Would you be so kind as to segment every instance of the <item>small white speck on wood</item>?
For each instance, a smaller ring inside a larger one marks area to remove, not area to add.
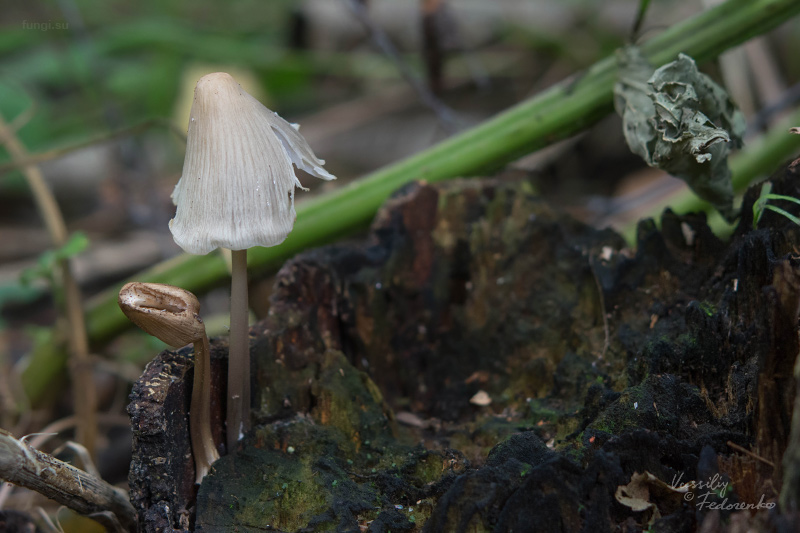
[[[482,406],[487,406],[491,404],[492,400],[490,396],[484,390],[480,390],[470,399],[470,403],[475,405]]]

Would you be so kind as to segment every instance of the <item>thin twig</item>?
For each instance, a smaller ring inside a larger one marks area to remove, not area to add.
[[[402,76],[418,94],[422,102],[434,112],[445,130],[451,133],[455,131],[458,122],[455,113],[432,93],[418,78],[400,55],[386,33],[370,18],[365,5],[357,0],[346,0],[347,5],[351,11],[368,32],[375,45],[393,62]]]
[[[136,135],[154,127],[163,127],[169,130],[185,143],[187,138],[185,132],[168,120],[161,118],[152,118],[140,123],[110,131],[88,140],[71,145],[29,155],[14,161],[0,165],[0,175],[9,171],[18,169],[27,165],[32,165],[56,159],[73,152],[95,145],[110,141],[118,138]]]
[[[102,480],[44,453],[37,450],[26,443],[16,439],[7,431],[0,429],[0,478],[6,481],[35,491],[84,515],[101,515],[109,512],[113,514],[122,526],[122,531],[136,531],[136,513],[125,494]]]
[[[434,95],[441,95],[443,88],[444,57],[445,53],[441,26],[442,24],[444,7],[443,0],[421,0],[423,56],[426,64],[428,86]]]
[[[99,478],[101,477],[99,471],[93,461],[85,447],[73,441],[68,441],[53,451],[53,455],[59,455],[63,450],[67,449],[71,450],[80,461],[80,465],[85,472],[92,476]]]
[[[23,162],[28,156],[27,151],[12,129],[1,115],[0,118],[0,142],[5,145],[12,159],[14,168],[22,168],[30,186],[39,210],[51,239],[56,246],[62,246],[67,240],[68,234],[62,215],[54,197],[48,187],[41,172],[37,167]]]
[[[76,415],[71,415],[52,422],[37,432],[34,437],[25,440],[32,446],[38,449],[42,447],[52,436],[57,435],[74,427],[78,423],[78,419]],[[127,416],[122,414],[107,413],[99,412],[97,418],[98,424],[111,427],[129,427],[130,422]]]
[[[13,366],[7,360],[7,355],[4,351],[0,351],[0,424],[9,427],[12,423],[12,419],[18,410],[14,395],[12,391],[11,384],[12,379],[16,377],[13,371]],[[0,338],[0,342],[5,343],[4,332]]]
[[[64,311],[69,325],[68,335],[70,348],[70,365],[75,411],[80,420],[76,436],[78,441],[86,447],[92,457],[94,457],[97,426],[96,421],[96,393],[92,374],[88,340],[80,290],[71,272],[68,258],[58,262],[64,296]],[[38,166],[26,163],[22,168],[51,239],[56,247],[63,246],[67,241],[68,233],[61,211]],[[27,149],[0,115],[0,140],[6,147],[12,160],[17,163],[28,156]]]
[[[74,414],[67,417],[54,421],[49,424],[36,433],[28,435],[22,438],[29,445],[34,448],[39,449],[50,439],[55,436],[74,427],[78,423],[78,419]],[[130,423],[128,417],[124,415],[98,412],[98,424],[114,427],[130,427]],[[2,509],[10,495],[13,485],[5,484],[0,489],[0,509]]]
[[[760,456],[753,452],[741,446],[736,444],[731,441],[727,441],[727,445],[733,449],[740,452],[750,456],[755,459],[764,463],[771,467],[775,468],[775,463],[765,458]]]
[[[594,258],[590,255],[589,263],[594,279],[599,297],[604,328],[604,344],[601,359],[604,359],[610,346],[610,330],[606,308],[603,288],[597,275],[595,268],[595,263]]]
[[[34,102],[27,108],[22,112],[14,118],[14,120],[10,123],[10,127],[14,132],[18,131],[28,123],[32,119],[35,114],[37,107],[36,103]]]
[[[37,506],[34,511],[38,516],[41,520],[44,525],[50,533],[64,533],[63,528],[57,526],[52,521],[48,515],[41,506]]]

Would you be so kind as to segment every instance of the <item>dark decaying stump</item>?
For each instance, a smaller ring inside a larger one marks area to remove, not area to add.
[[[235,452],[222,457],[196,492],[186,425],[191,376],[190,351],[164,352],[150,364],[134,390],[130,408],[134,429],[134,459],[131,472],[132,497],[145,531],[424,531],[429,532],[510,531],[723,531],[748,524],[757,531],[794,530],[798,517],[768,510],[786,480],[784,496],[796,508],[797,463],[781,467],[783,451],[798,449],[790,437],[795,385],[793,370],[798,350],[797,313],[800,292],[795,255],[800,249],[800,230],[778,214],[767,212],[756,231],[751,230],[754,190],[747,195],[740,226],[728,245],[711,234],[702,215],[679,216],[666,211],[660,231],[650,220],[639,225],[637,251],[633,254],[615,232],[594,230],[548,208],[523,178],[507,177],[430,186],[417,184],[402,189],[380,211],[364,244],[330,246],[302,254],[284,265],[277,277],[268,319],[252,327],[254,429]],[[214,342],[215,414],[220,417],[226,345]],[[798,176],[789,171],[775,177],[773,192],[800,197]]]

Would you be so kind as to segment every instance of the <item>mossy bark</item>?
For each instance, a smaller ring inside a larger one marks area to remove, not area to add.
[[[649,220],[639,226],[637,252],[629,251],[616,233],[592,229],[552,210],[536,197],[525,176],[504,175],[496,179],[405,187],[383,206],[365,242],[327,247],[300,255],[283,266],[272,293],[270,317],[251,328],[255,425],[239,452],[221,458],[193,498],[185,424],[187,356],[166,351],[150,367],[135,391],[133,405],[136,452],[131,483],[145,529],[194,527],[203,531],[493,531],[612,531],[620,527],[684,532],[732,515],[722,502],[774,502],[781,483],[780,458],[789,441],[794,384],[791,371],[798,351],[794,252],[800,244],[800,231],[785,219],[768,212],[755,232],[747,214],[755,193],[748,194],[739,228],[729,244],[720,241],[708,230],[704,215],[663,215],[661,231]],[[692,495],[709,503],[677,506],[654,491],[649,512],[633,511],[614,497],[636,472],[649,472],[666,484],[695,481]],[[788,169],[773,177],[776,192],[800,197],[799,175]],[[748,520],[757,531],[797,519],[763,511]],[[732,490],[705,494],[698,483],[725,478]],[[140,412],[150,408],[168,438],[158,436]],[[157,437],[174,449],[161,452],[143,445]],[[171,490],[144,480],[157,479]]]

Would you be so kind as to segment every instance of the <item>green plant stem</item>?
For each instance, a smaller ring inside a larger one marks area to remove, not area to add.
[[[490,171],[526,154],[581,131],[612,111],[612,91],[616,76],[615,57],[607,57],[583,72],[517,105],[474,128],[457,135],[411,157],[378,170],[353,183],[313,200],[297,205],[298,217],[294,230],[281,246],[270,248],[254,248],[249,255],[251,271],[262,271],[275,267],[301,250],[327,242],[367,225],[378,208],[394,190],[415,179],[433,182]],[[653,64],[659,66],[675,58],[679,52],[687,53],[700,62],[711,59],[726,50],[775,27],[800,12],[800,3],[795,0],[731,0],[670,28],[642,45],[643,50]],[[137,280],[172,284],[200,294],[219,284],[228,276],[224,263],[215,253],[207,256],[182,256],[135,275]],[[117,285],[91,302],[89,312],[89,335],[93,342],[107,341],[128,325],[116,305]]]
[[[631,40],[635,42],[638,38],[639,33],[646,14],[651,0],[640,0],[637,15],[633,27],[631,34],[632,38]]]
[[[62,313],[67,317],[69,348],[70,355],[69,364],[75,413],[79,420],[76,433],[76,440],[85,447],[90,456],[94,459],[97,427],[96,414],[96,398],[86,325],[80,289],[71,272],[69,260],[63,259],[57,263],[64,296]],[[52,192],[47,185],[40,169],[34,164],[23,164],[21,169],[30,187],[39,212],[42,217],[53,244],[57,247],[61,247],[67,242],[68,232],[60,209]],[[28,152],[13,130],[0,115],[0,140],[5,145],[12,160],[18,163],[27,158]],[[58,364],[58,359],[47,364]]]
[[[250,359],[248,325],[247,250],[232,250],[231,287],[231,316],[229,345],[226,438],[228,453],[233,453],[239,439],[239,435],[249,429],[250,409]]]

